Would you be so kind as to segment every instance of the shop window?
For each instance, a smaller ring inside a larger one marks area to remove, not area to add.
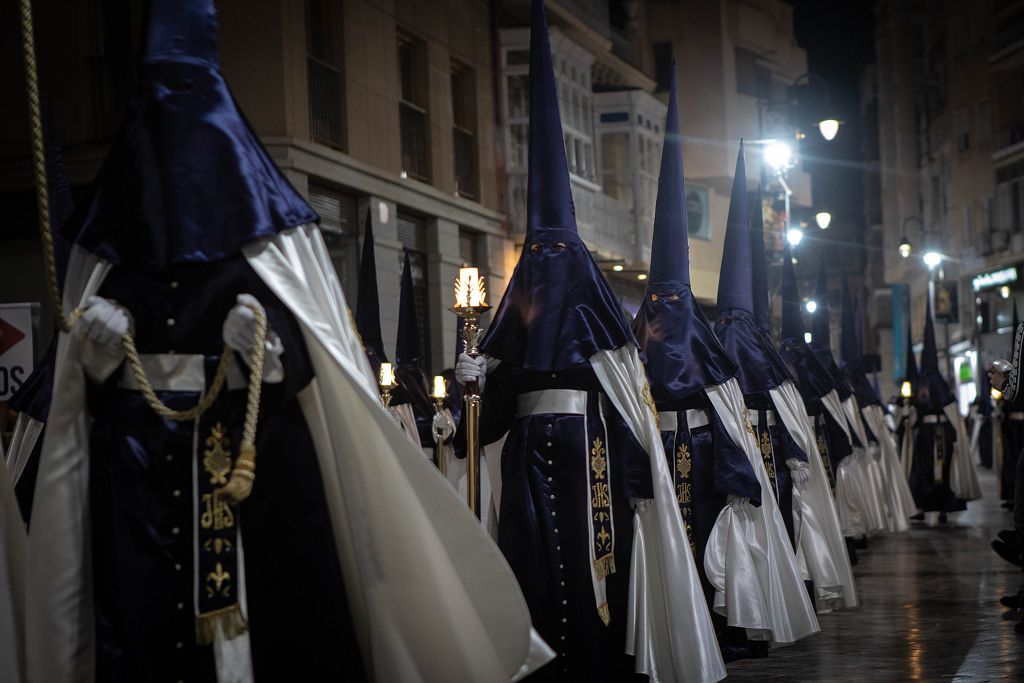
[[[338,148],[343,148],[343,84],[341,32],[341,9],[337,0],[306,0],[307,86],[310,136],[312,140]]]

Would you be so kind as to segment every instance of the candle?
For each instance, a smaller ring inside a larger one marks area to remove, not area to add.
[[[433,376],[433,398],[438,399],[442,399],[446,397],[446,383],[443,376]]]
[[[901,386],[901,390],[900,393],[903,398],[910,398],[912,394],[912,386],[910,381],[904,381]]]
[[[1002,398],[1002,392],[994,387],[992,387],[990,393],[991,398],[994,400],[998,400]]]
[[[395,385],[395,376],[392,364],[385,362],[380,365],[380,385],[386,387],[390,387]]]

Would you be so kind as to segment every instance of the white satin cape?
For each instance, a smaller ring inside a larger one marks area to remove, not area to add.
[[[872,486],[866,469],[860,460],[864,454],[863,449],[852,448],[852,438],[849,423],[838,397],[837,392],[833,389],[821,399],[822,404],[843,431],[851,446],[853,452],[842,460],[833,473],[835,481],[834,493],[839,517],[843,530],[844,536],[861,536],[884,528],[885,522],[877,497],[872,497]]]
[[[981,499],[982,494],[972,457],[964,420],[958,409],[958,405],[955,401],[944,406],[943,411],[947,419],[954,427],[956,434],[956,446],[950,470],[950,488],[957,497],[969,501]]]
[[[25,680],[24,675],[25,559],[27,542],[24,524],[15,500],[11,476],[0,455],[0,681],[14,683]]]
[[[860,448],[854,447],[855,462],[862,468],[865,480],[869,506],[870,529],[876,533],[890,529],[890,516],[880,468],[875,457],[878,447],[873,447],[867,437],[867,433],[853,395],[840,403],[851,432],[862,445]]]
[[[368,671],[377,681],[501,681],[518,679],[549,661],[554,655],[531,628],[527,607],[509,566],[468,509],[382,407],[374,379],[351,320],[325,246],[316,226],[301,226],[244,249],[250,264],[300,322],[316,377],[298,396],[315,445],[352,615]],[[95,679],[88,471],[88,416],[84,410],[85,379],[77,360],[77,334],[59,336],[52,407],[38,476],[29,549],[27,629],[29,679],[57,683]],[[70,261],[65,290],[66,311],[95,293],[110,266],[76,247]]]
[[[858,605],[858,597],[842,528],[813,427],[794,384],[789,380],[769,392],[779,417],[796,443],[807,455],[811,473],[810,479],[801,491],[794,486],[795,498],[799,496],[800,526],[797,536],[810,576],[813,581],[819,611],[824,612],[839,606],[853,608]]]
[[[894,437],[887,427],[882,406],[874,404],[861,408],[861,414],[865,422],[877,439],[880,447],[879,465],[881,469],[890,513],[890,531],[902,531],[909,528],[909,518],[918,512],[906,477],[901,466]]]
[[[795,553],[775,498],[759,447],[748,419],[741,389],[734,378],[722,384],[705,388],[716,414],[733,442],[745,452],[761,486],[761,506],[755,507],[749,503],[727,505],[721,512],[710,537],[704,560],[707,577],[716,590],[714,610],[727,616],[729,624],[746,628],[751,639],[766,639],[777,645],[788,644],[820,631],[811,600],[807,593]]]
[[[7,451],[7,465],[13,485],[17,484],[27,465],[33,450],[42,432],[44,424],[25,413],[19,413],[16,420],[9,447]]]
[[[638,502],[634,518],[634,534],[631,567],[626,652],[636,656],[636,672],[648,675],[651,681],[717,681],[725,678],[726,673],[698,574],[684,529],[653,407],[644,397],[649,395],[644,368],[640,361],[636,347],[631,343],[615,350],[599,352],[590,358],[591,365],[607,396],[649,455],[655,498]]]

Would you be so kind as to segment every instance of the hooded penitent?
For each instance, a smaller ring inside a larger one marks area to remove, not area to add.
[[[738,378],[766,468],[774,475],[773,486],[794,547],[801,552],[812,580],[819,611],[827,611],[839,605],[855,606],[858,600],[828,480],[811,431],[807,426],[804,409],[784,362],[771,341],[768,290],[766,282],[760,192],[754,196],[753,221],[748,221],[744,170],[738,165],[733,187],[718,293],[719,316],[715,326],[715,332],[731,356],[737,359],[740,367]],[[808,468],[811,477],[802,490],[794,492],[790,470]],[[799,537],[795,533],[794,519],[801,520]]]
[[[223,388],[194,419],[170,420],[157,413],[115,345],[96,345],[78,327],[58,339],[53,395],[34,499],[27,591],[28,680],[350,680],[505,680],[528,673],[551,657],[532,635],[522,593],[486,533],[385,411],[312,210],[277,170],[240,113],[218,69],[216,15],[210,0],[152,0],[139,85],[96,184],[72,250],[64,292],[69,308],[86,305],[95,294],[126,309],[143,373],[159,401],[174,410],[192,409],[202,395],[211,396],[216,366],[229,363]],[[240,505],[231,506],[217,494],[235,464],[247,402],[247,371],[244,355],[224,350],[224,322],[241,293],[252,295],[267,313],[268,329],[260,404],[252,492]]]
[[[481,443],[489,444],[507,434],[502,453],[498,542],[524,589],[536,627],[561,655],[548,672],[552,679],[624,680],[636,672],[669,679],[719,679],[724,671],[697,573],[686,540],[654,419],[645,401],[646,388],[634,341],[620,305],[577,232],[543,2],[533,0],[530,42],[530,122],[527,229],[522,254],[480,349],[490,358],[482,398]],[[648,499],[650,503],[634,510],[629,498]],[[673,576],[671,591],[653,576]],[[634,548],[634,533],[646,540]]]
[[[424,369],[425,358],[422,349],[409,254],[405,252],[400,290],[399,313],[395,357],[395,371],[399,387],[392,402],[400,411],[412,413],[403,417],[403,425],[409,420],[407,429],[412,430],[410,436],[423,446],[430,447],[434,445],[431,429],[434,407],[428,395],[427,380]]]
[[[1015,494],[1017,463],[1021,451],[1024,447],[1024,392],[1018,391],[1014,392],[1007,381],[1002,408],[1002,446],[1003,452],[1002,465],[1000,473],[1000,493],[1003,500],[1013,500]],[[1015,337],[1020,324],[1016,302],[1014,299],[1012,323],[1013,335]]]
[[[370,212],[367,211],[359,273],[356,308],[354,316],[356,327],[360,335],[369,362],[375,377],[379,376],[380,363],[388,361],[381,332],[379,296],[375,255],[375,243]]]
[[[703,560],[709,598],[713,597],[714,608],[733,628],[722,632],[719,638],[726,658],[757,654],[745,637],[788,643],[818,628],[806,599],[773,490],[772,476],[746,432],[730,433],[728,426],[744,424],[742,397],[735,381],[736,362],[723,348],[691,291],[680,128],[673,66],[654,224],[651,267],[645,297],[634,323],[656,407],[669,464],[673,471],[680,511],[697,557]],[[743,212],[732,219],[746,222],[746,177],[741,146],[732,200]],[[737,531],[741,526],[767,540],[767,557],[757,555]],[[792,603],[770,605],[765,597],[775,589],[792,599]],[[740,405],[725,407],[716,401],[725,394],[739,400]],[[752,604],[763,605],[760,609],[745,611]],[[749,240],[743,235],[744,248],[749,249]]]
[[[787,244],[783,249],[782,280],[782,315],[780,352],[788,367],[805,402],[809,404],[818,401],[835,388],[831,375],[823,365],[805,341],[805,329],[802,311],[803,307],[798,290],[792,255]]]
[[[916,422],[914,431],[913,458],[908,482],[919,510],[945,513],[966,509],[966,497],[974,498],[964,486],[968,479],[964,477],[966,464],[973,475],[973,464],[969,462],[967,438],[957,407],[955,397],[940,369],[930,300],[926,304],[924,337],[918,379],[914,386],[913,400],[916,411]]]
[[[829,372],[840,401],[845,401],[853,394],[852,389],[846,376],[839,367],[832,352],[830,326],[830,311],[826,256],[824,250],[819,256],[819,271],[816,291],[815,295],[817,307],[812,315],[812,335],[810,346],[825,369]]]

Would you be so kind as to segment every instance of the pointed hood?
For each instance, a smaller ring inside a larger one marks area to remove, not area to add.
[[[719,315],[714,328],[717,337],[738,367],[737,378],[744,396],[766,393],[789,379],[789,373],[781,357],[766,333],[758,327],[754,315],[754,289],[752,259],[752,236],[748,210],[749,200],[747,194],[742,142],[741,143],[733,185],[720,274],[718,294]],[[756,214],[760,216],[759,205]]]
[[[881,398],[866,376],[863,369],[863,347],[859,332],[859,309],[852,302],[847,281],[843,277],[842,284],[841,365],[847,380],[852,388],[858,406],[863,407],[870,405],[882,405]]]
[[[398,327],[396,340],[395,363],[395,374],[399,387],[393,395],[392,405],[396,406],[406,403],[412,403],[417,423],[420,427],[421,439],[426,446],[433,442],[425,438],[424,423],[427,418],[432,418],[434,412],[428,391],[428,382],[424,366],[426,362],[420,343],[420,330],[416,312],[411,267],[408,251],[405,251],[401,280]]]
[[[818,400],[835,388],[831,375],[818,359],[811,348],[804,340],[804,326],[800,298],[792,256],[788,244],[783,249],[782,294],[782,326],[780,352],[802,397],[807,404]]]
[[[943,407],[955,401],[955,397],[940,369],[930,301],[927,301],[925,323],[924,338],[919,371],[919,378],[914,388],[914,402],[920,414],[941,414]]]
[[[140,81],[98,177],[91,202],[85,212],[80,231],[67,235],[89,250],[117,264],[137,268],[164,269],[176,264],[212,262],[237,254],[245,244],[318,219],[316,214],[277,169],[237,106],[218,68],[216,14],[211,0],[151,0],[145,53],[140,70]]]
[[[368,210],[365,223],[364,238],[359,273],[355,319],[356,326],[375,376],[379,375],[380,363],[388,361],[381,332],[379,296],[375,258],[375,245],[370,214]]]
[[[578,233],[570,187],[543,1],[534,0],[532,6],[530,61],[530,124],[527,229],[523,252],[480,348],[484,353],[528,370],[553,371],[588,365],[590,357],[600,351],[617,349],[634,340],[621,306]]]
[[[659,410],[684,409],[704,387],[721,384],[736,374],[736,366],[712,331],[709,322],[692,293],[689,282],[688,241],[675,68],[673,61],[652,242],[652,266],[644,300],[634,321],[633,328],[645,361],[653,398]]]
[[[720,312],[726,313],[735,309],[754,314],[749,204],[746,186],[746,176],[743,145],[741,141],[736,163],[728,213],[726,232],[723,250],[723,258],[718,285],[717,307]]]
[[[753,313],[755,324],[770,340],[771,336],[771,305],[767,274],[767,261],[764,242],[763,208],[762,203],[761,188],[759,184],[757,192],[751,211],[751,225],[750,230]]]
[[[831,347],[830,314],[829,295],[827,273],[827,265],[824,250],[819,257],[819,271],[815,298],[817,306],[812,316],[812,339],[810,343],[810,347],[823,367],[830,373],[833,385],[836,390],[840,400],[844,401],[852,395],[853,390],[846,376],[837,363]]]
[[[908,319],[906,335],[907,342],[906,347],[906,366],[905,370],[904,381],[910,381],[914,390],[916,390],[916,386],[919,378],[919,373],[913,349],[913,342],[912,325]]]

